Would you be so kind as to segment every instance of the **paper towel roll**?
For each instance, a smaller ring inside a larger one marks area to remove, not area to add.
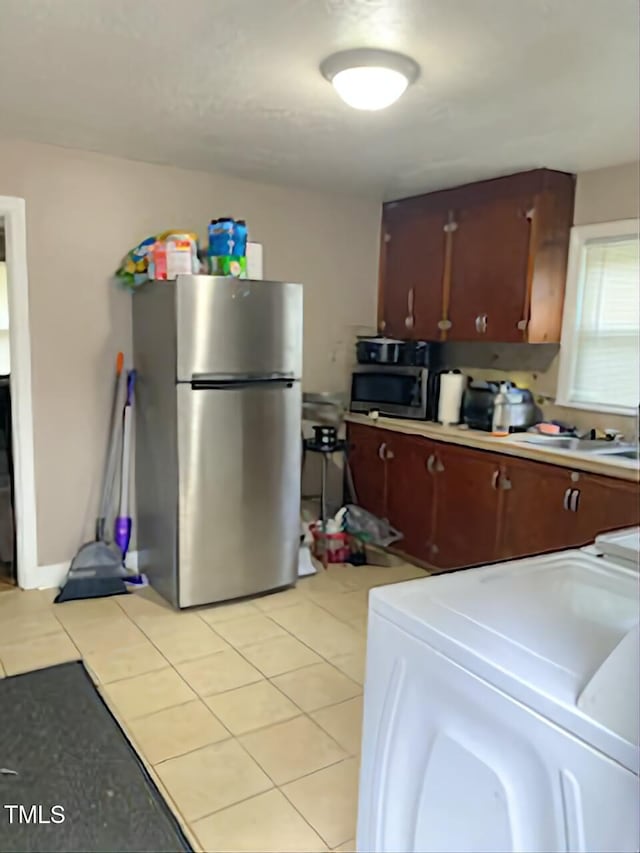
[[[447,372],[440,375],[440,387],[438,411],[438,421],[444,424],[458,424],[461,419],[461,411],[462,399],[467,383],[467,376],[461,373]]]

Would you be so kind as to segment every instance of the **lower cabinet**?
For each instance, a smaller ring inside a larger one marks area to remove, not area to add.
[[[501,474],[501,484],[505,489],[500,556],[504,558],[515,557],[586,545],[600,533],[640,523],[639,484],[608,477],[584,473],[546,464],[508,458]]]
[[[403,533],[403,538],[398,544],[399,549],[416,559],[426,562],[431,562],[432,532],[434,516],[434,479],[429,472],[430,459],[432,459],[434,446],[427,440],[396,434],[389,439],[386,469],[386,516],[392,525]]]
[[[504,462],[501,473],[501,490],[505,497],[502,513],[502,528],[500,558],[508,558],[557,550],[582,544],[575,521],[575,515],[570,508],[571,491],[576,485],[571,477],[577,476],[570,469],[509,457],[503,457]]]
[[[436,450],[433,480],[435,497],[435,508],[431,548],[430,563],[438,568],[449,569],[467,565],[490,562],[498,559],[498,517],[501,494],[498,489],[501,457],[497,454],[483,453],[457,446],[439,443]]]
[[[355,489],[359,505],[381,518],[387,518],[391,524],[403,533],[403,538],[399,545],[404,553],[423,561],[429,561],[433,510],[433,481],[427,469],[432,443],[427,440],[380,429],[358,425],[350,425],[348,430],[349,442],[349,460]]]
[[[408,556],[442,571],[585,545],[602,532],[640,524],[639,487],[636,483],[474,449],[362,425],[349,425],[350,463],[360,506],[388,520],[404,534],[397,548]]]
[[[358,504],[379,517],[386,517],[386,507],[385,494],[386,488],[385,477],[386,473],[385,468],[386,436],[392,434],[376,428],[357,425],[350,425],[348,431],[348,444],[349,462],[352,474]]]
[[[593,540],[594,534],[619,528],[632,526],[640,524],[640,493],[638,484],[613,478],[581,473],[575,484],[577,494],[572,500],[577,536],[581,545]]]

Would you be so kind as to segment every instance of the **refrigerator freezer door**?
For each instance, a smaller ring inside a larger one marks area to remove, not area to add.
[[[198,376],[232,377],[237,376],[287,376],[300,379],[302,367],[302,285],[278,282],[242,280],[232,278],[205,276],[178,276],[176,285],[177,339],[177,382],[187,382]]]
[[[299,543],[301,396],[300,383],[271,381],[230,385],[216,389],[200,385],[196,390],[186,383],[177,385],[179,480],[179,605],[184,607],[226,600],[290,585],[296,581]]]

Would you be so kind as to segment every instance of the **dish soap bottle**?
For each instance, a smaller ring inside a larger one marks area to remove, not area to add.
[[[492,432],[495,434],[509,434],[510,429],[508,387],[507,383],[501,383],[497,394],[494,401],[494,405],[492,421]]]

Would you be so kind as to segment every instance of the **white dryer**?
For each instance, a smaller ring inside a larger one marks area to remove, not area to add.
[[[617,537],[618,552],[613,560],[599,552],[607,545],[600,540],[593,554],[574,550],[375,589],[370,593],[370,606],[357,839],[357,851],[462,853],[484,851],[639,851],[639,780],[640,673],[638,530]]]

